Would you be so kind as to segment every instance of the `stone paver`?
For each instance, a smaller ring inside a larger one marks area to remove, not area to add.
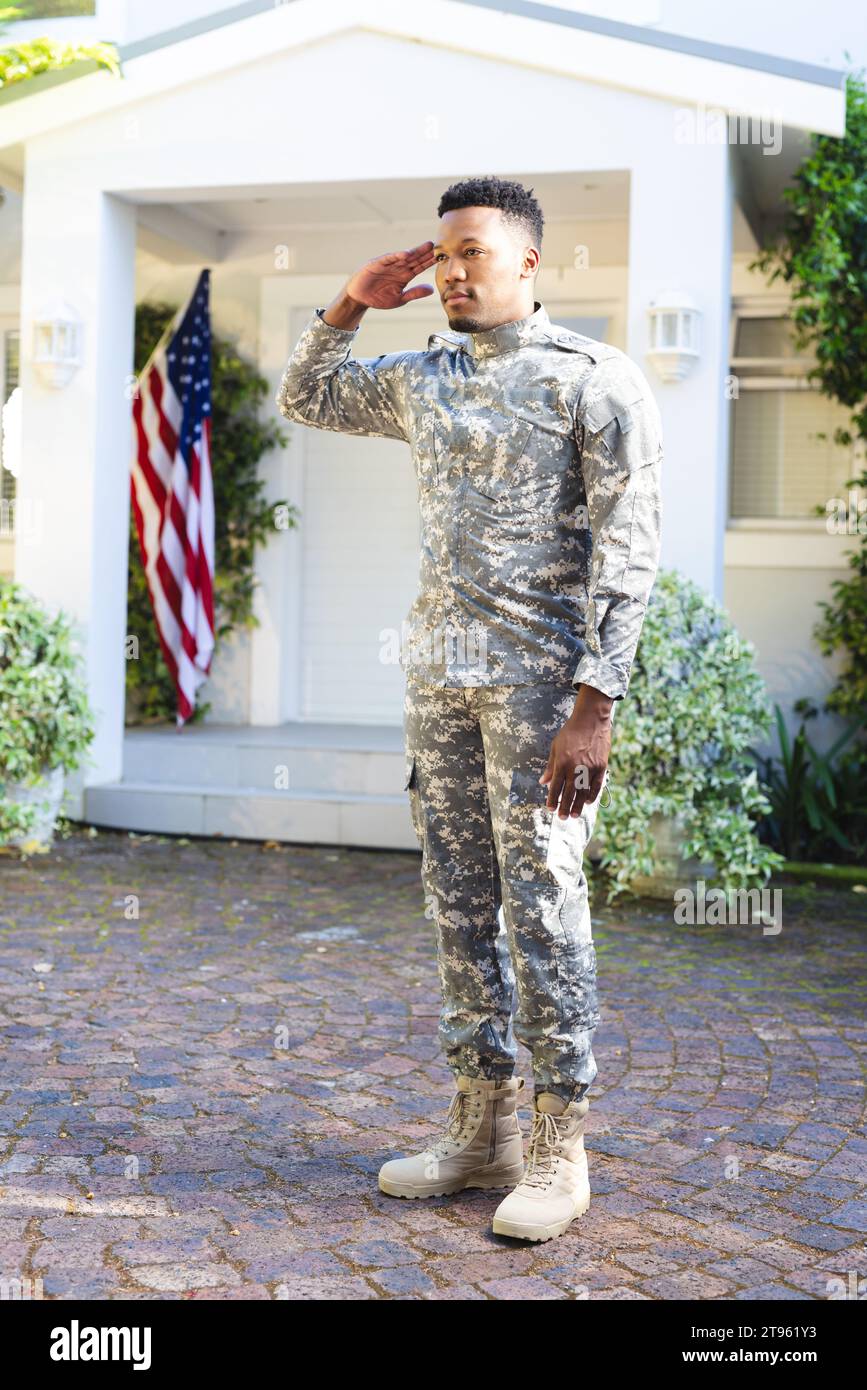
[[[594,1048],[599,1067],[586,1129],[593,1197],[589,1211],[560,1239],[536,1246],[491,1235],[490,1218],[503,1192],[470,1192],[416,1203],[379,1193],[375,1173],[387,1157],[420,1147],[439,1130],[454,1090],[436,1039],[438,987],[431,923],[425,919],[418,855],[129,835],[76,828],[44,857],[0,856],[0,1278],[40,1280],[44,1298],[401,1299],[811,1300],[867,1278],[867,1133],[864,1091],[866,894],[785,886],[782,931],[773,937],[750,925],[682,927],[658,903],[605,907],[599,894],[594,913],[602,1014]],[[530,1084],[529,1055],[521,1048],[518,1069]]]

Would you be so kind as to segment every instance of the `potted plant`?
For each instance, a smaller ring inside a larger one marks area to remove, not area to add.
[[[0,578],[0,844],[31,853],[49,850],[63,794],[64,772],[78,767],[95,733],[79,659],[74,650],[69,622],[62,612],[54,616],[19,583]]]
[[[774,706],[780,755],[757,757],[757,762],[772,808],[762,827],[764,840],[785,855],[787,871],[792,862],[828,861],[832,857],[840,865],[863,866],[867,855],[867,745],[860,741],[852,747],[851,740],[863,731],[861,725],[851,722],[824,753],[818,750],[807,736],[806,724],[820,713],[813,701],[805,697],[794,703],[794,712],[800,715],[800,726],[793,739],[789,736],[782,708]]]
[[[750,744],[772,722],[764,685],[754,665],[754,648],[740,638],[722,606],[679,572],[660,570],[651,594],[625,700],[614,714],[609,782],[610,802],[599,816],[592,845],[609,877],[609,899],[625,891],[670,898],[676,888],[700,877],[726,890],[761,887],[783,858],[760,840],[754,822],[771,808],[760,784]]]

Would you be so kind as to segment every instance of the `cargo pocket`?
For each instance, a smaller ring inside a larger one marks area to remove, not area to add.
[[[419,791],[417,782],[416,755],[407,753],[406,757],[404,790],[408,793],[411,817],[419,848],[424,852],[425,840],[423,820],[421,812]]]
[[[595,945],[591,939],[579,944],[570,938],[564,949],[557,951],[557,968],[563,1014],[563,1027],[575,1038],[598,1027],[601,1017],[598,997],[597,976],[597,959]]]

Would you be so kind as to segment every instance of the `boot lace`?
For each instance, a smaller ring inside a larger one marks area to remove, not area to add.
[[[522,1181],[525,1185],[543,1187],[548,1185],[556,1172],[558,1155],[557,1150],[562,1138],[557,1122],[558,1116],[545,1112],[535,1111],[529,1144],[526,1170]]]
[[[446,1119],[446,1132],[434,1145],[425,1151],[433,1156],[440,1157],[445,1155],[450,1145],[458,1141],[465,1127],[473,1118],[478,1106],[484,1104],[480,1096],[463,1091],[457,1091],[452,1099]]]

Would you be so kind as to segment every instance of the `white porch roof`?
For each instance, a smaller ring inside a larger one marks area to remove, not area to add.
[[[63,81],[53,72],[50,84],[36,86],[39,78],[7,91],[0,140],[0,179],[21,190],[24,148],[29,140],[163,93],[354,30],[383,35],[579,79],[672,102],[758,117],[773,115],[788,128],[842,136],[845,130],[845,73],[838,70],[520,0],[426,0],[422,7],[404,0],[377,0],[375,7],[350,0],[250,0],[216,14],[121,47],[122,82],[103,70],[79,75],[74,66]]]
[[[595,87],[630,94],[626,119],[635,121],[635,96],[676,109],[775,121],[782,131],[782,147],[775,158],[766,158],[761,143],[738,143],[732,150],[737,207],[757,243],[774,233],[783,209],[779,195],[806,149],[809,132],[845,134],[845,72],[520,0],[380,0],[374,5],[345,0],[250,0],[207,17],[120,47],[123,80],[83,63],[0,92],[0,184],[23,193],[26,150],[65,149],[83,153],[100,186],[136,202],[144,247],[175,261],[190,255],[217,263],[231,255],[236,233],[256,232],[256,201],[268,202],[268,224],[321,224],[322,189],[299,158],[290,178],[234,180],[229,176],[212,179],[182,175],[183,152],[162,147],[162,181],[150,169],[136,186],[134,140],[118,138],[118,118],[131,122],[153,109],[154,100],[176,112],[180,143],[192,108],[211,129],[190,131],[189,146],[226,145],[227,125],[238,110],[225,111],[225,84],[262,70],[259,122],[246,117],[236,140],[248,148],[298,145],[298,109],[291,97],[281,104],[269,79],[275,60],[345,40],[348,34],[374,36],[484,61],[487,99],[503,90],[489,79],[506,63],[537,75],[525,87],[537,96],[540,72]],[[629,187],[618,166],[586,162],[576,130],[575,159],[563,167],[593,170],[605,201],[599,208],[586,200],[569,210],[596,217],[625,214]],[[440,67],[430,72],[431,86],[448,111],[479,112],[485,100],[459,83],[446,88]],[[325,222],[359,226],[365,217],[343,173],[344,208],[330,194]],[[354,178],[380,190],[390,176],[374,156],[369,169],[352,160]],[[338,79],[334,98],[355,109],[365,101],[365,84]],[[584,100],[582,111],[598,126],[608,120],[605,103],[592,112]],[[746,250],[750,235],[737,218],[734,250]],[[556,173],[542,160],[538,167],[541,190]],[[638,162],[645,132],[635,128],[633,163]],[[118,144],[127,143],[125,168],[117,174]],[[510,169],[533,169],[531,158],[509,160]],[[421,218],[428,189],[419,180],[417,201]],[[286,166],[279,157],[262,165],[270,175]],[[381,129],[382,107],[374,98],[375,129]],[[211,203],[206,217],[198,216],[195,204]],[[395,84],[395,110],[401,111],[400,83]],[[514,108],[504,115],[506,124],[515,119]]]

